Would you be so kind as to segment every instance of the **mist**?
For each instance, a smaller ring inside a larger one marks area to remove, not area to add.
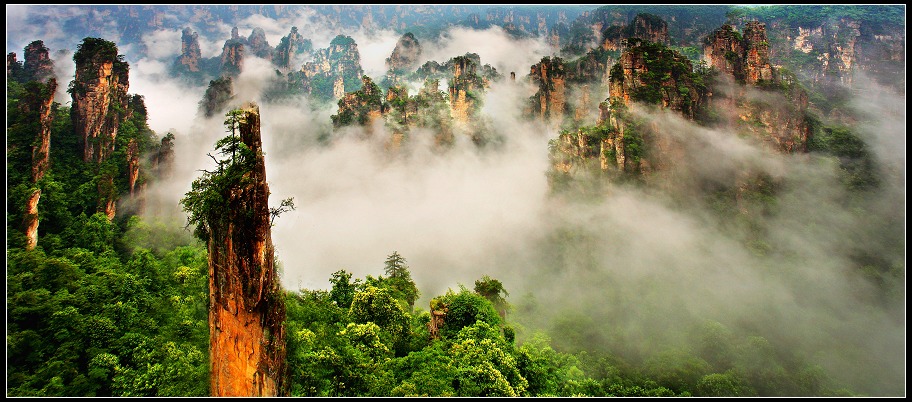
[[[700,127],[669,113],[638,111],[657,125],[659,135],[689,144],[673,166],[678,187],[707,180],[726,183],[747,169],[783,181],[776,212],[759,223],[766,252],[761,253],[742,240],[748,234],[695,198],[625,185],[610,186],[599,202],[576,202],[549,196],[547,143],[557,132],[543,124],[525,120],[518,114],[533,88],[506,80],[495,83],[486,94],[482,116],[505,141],[501,148],[479,150],[464,136],[447,153],[432,152],[430,131],[412,130],[405,153],[394,158],[383,148],[389,134],[381,124],[369,131],[353,128],[333,131],[328,122],[335,109],[311,106],[306,98],[282,104],[260,103],[263,138],[272,203],[293,196],[297,209],[277,218],[272,234],[286,289],[328,289],[330,274],[342,268],[358,277],[382,274],[384,258],[396,251],[406,258],[421,295],[416,305],[422,308],[435,296],[488,275],[502,281],[517,308],[526,308],[519,336],[539,331],[562,331],[569,315],[582,313],[602,336],[589,339],[588,348],[618,350],[630,359],[643,359],[660,350],[698,344],[686,329],[704,321],[718,321],[738,334],[761,335],[777,347],[820,365],[855,390],[876,396],[902,393],[904,366],[904,307],[873,307],[877,289],[854,272],[852,255],[859,250],[879,250],[899,264],[905,264],[893,245],[904,232],[886,223],[869,230],[870,222],[904,222],[904,177],[887,181],[862,214],[845,205],[846,190],[839,185],[837,161],[812,154],[783,155],[730,131]],[[904,140],[904,114],[889,105],[905,104],[882,94],[876,102],[860,98],[856,106],[872,120],[860,134],[885,167],[904,173],[904,156],[897,153]],[[425,58],[443,60],[472,50],[501,71],[512,69],[505,58],[487,57],[483,48],[457,47],[460,37],[479,43],[511,45],[495,30],[468,33],[460,28],[436,44],[422,44]],[[187,161],[205,161],[206,148],[224,133],[219,119],[195,124],[193,145],[179,142]],[[255,99],[266,83],[269,67],[248,57],[238,83],[239,99]],[[364,64],[380,66],[383,54],[361,53]],[[394,45],[396,36],[380,32],[373,42]],[[523,63],[534,64],[540,55],[528,52]],[[323,146],[317,139],[328,134],[334,140]],[[197,172],[187,169],[184,189]],[[559,240],[569,232],[571,240]]]
[[[551,50],[539,39],[513,39],[499,28],[480,30],[451,28],[435,43],[422,42],[422,59],[442,62],[471,51],[508,78],[494,82],[485,95],[480,120],[504,139],[502,146],[478,149],[464,134],[447,153],[434,151],[431,131],[412,129],[401,154],[391,154],[385,146],[390,134],[381,123],[369,128],[332,129],[330,117],[338,108],[316,104],[304,96],[274,104],[261,97],[276,73],[267,61],[247,56],[235,85],[236,105],[251,100],[259,104],[271,205],[293,196],[297,208],[278,217],[271,231],[286,290],[328,289],[331,273],[343,269],[358,277],[382,275],[384,259],[395,251],[406,259],[421,296],[415,306],[426,310],[429,299],[488,275],[502,281],[516,310],[519,339],[538,331],[565,330],[569,318],[593,327],[586,348],[621,350],[625,357],[637,359],[670,347],[691,347],[699,341],[684,330],[705,321],[716,321],[740,334],[763,336],[776,346],[816,363],[858,392],[876,396],[905,394],[905,306],[877,304],[878,289],[856,272],[855,254],[872,251],[905,271],[905,98],[867,80],[852,106],[868,120],[857,132],[879,161],[886,178],[882,186],[867,196],[863,210],[845,200],[850,197],[840,183],[836,159],[814,154],[781,154],[730,130],[701,127],[670,113],[633,109],[656,124],[658,136],[687,144],[675,163],[670,192],[613,182],[594,202],[552,196],[548,187],[548,141],[558,135],[554,128],[520,114],[533,90],[524,80],[509,81],[510,70],[521,76]],[[180,30],[155,32],[146,43],[152,50],[131,61],[130,92],[144,95],[151,128],[160,135],[175,133],[175,169],[170,180],[149,185],[147,197],[159,216],[184,225],[179,202],[201,170],[212,168],[213,144],[226,133],[220,114],[208,120],[197,113],[205,88],[190,86],[167,76],[167,68],[180,50]],[[736,216],[721,215],[686,187],[702,181],[725,182],[746,170],[764,174],[781,182],[774,209],[747,234]],[[239,23],[239,34],[246,37],[253,27],[265,28],[271,47],[295,25],[319,50],[342,31],[322,23],[314,14],[303,13],[294,19],[278,21],[259,16]],[[378,81],[386,69],[384,64],[400,35],[387,29],[346,32],[357,41],[365,73]],[[19,52],[30,40],[43,39],[55,55],[66,41],[50,29],[15,45]],[[199,38],[204,58],[217,55],[231,27],[222,38]],[[73,71],[55,56],[60,75]],[[7,11],[23,15],[21,8],[7,5]],[[761,244],[744,241],[751,236],[760,237]]]

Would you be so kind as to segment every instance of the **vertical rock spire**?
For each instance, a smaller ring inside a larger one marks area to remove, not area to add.
[[[26,249],[34,249],[37,243],[39,219],[38,214],[38,205],[41,194],[41,190],[38,184],[45,174],[49,166],[51,125],[53,116],[52,111],[54,95],[57,86],[55,78],[51,78],[45,83],[28,87],[30,92],[21,106],[26,114],[35,113],[39,122],[39,130],[37,134],[37,139],[33,142],[32,149],[31,181],[33,185],[31,192],[26,203],[23,221],[26,237]]]
[[[209,255],[211,394],[215,396],[280,396],[284,394],[285,356],[285,306],[275,265],[268,202],[269,190],[265,175],[265,165],[260,134],[260,115],[257,105],[249,104],[242,108],[238,122],[239,140],[249,148],[252,160],[246,159],[242,162],[247,169],[242,179],[224,190],[225,208],[217,212],[218,220],[209,223],[208,251]]]

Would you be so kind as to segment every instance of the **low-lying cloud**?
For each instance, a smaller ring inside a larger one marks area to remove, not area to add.
[[[272,232],[287,289],[328,289],[330,274],[343,268],[358,277],[383,274],[383,260],[395,250],[406,258],[422,295],[416,306],[425,307],[430,298],[486,275],[501,280],[512,296],[507,300],[534,313],[519,313],[528,331],[553,328],[572,314],[589,319],[598,335],[585,347],[621,349],[633,357],[675,345],[695,345],[681,329],[706,320],[717,321],[739,333],[762,336],[777,346],[816,364],[857,391],[875,395],[899,395],[904,392],[905,306],[877,304],[879,289],[859,273],[858,253],[874,254],[904,271],[905,133],[904,96],[889,93],[859,94],[855,107],[871,120],[857,129],[890,178],[861,205],[853,205],[838,176],[838,160],[820,154],[781,154],[724,128],[708,129],[666,112],[639,111],[654,124],[660,137],[684,144],[672,165],[672,189],[701,182],[730,183],[745,171],[766,174],[778,183],[775,202],[762,216],[727,215],[688,191],[676,193],[612,182],[596,200],[580,201],[550,195],[547,178],[549,140],[558,136],[554,129],[520,114],[534,89],[525,80],[494,82],[486,95],[479,120],[504,139],[503,146],[478,148],[463,135],[447,153],[433,149],[433,131],[414,129],[399,155],[386,149],[390,133],[382,124],[333,130],[330,120],[337,107],[313,104],[305,95],[274,104],[261,97],[276,76],[268,61],[248,57],[236,82],[237,102],[258,101],[272,205],[293,196],[297,209],[278,217]],[[148,195],[159,209],[174,208],[169,216],[181,218],[178,201],[203,168],[211,168],[212,145],[225,134],[221,115],[205,120],[196,107],[205,90],[168,78],[164,71],[176,53],[163,50],[142,55],[131,65],[130,92],[145,95],[151,126],[159,135],[175,132],[176,164],[172,179],[151,186]],[[521,76],[551,50],[541,39],[512,39],[498,27],[481,31],[451,27],[436,44],[422,42],[423,60],[445,61],[472,51],[507,77],[512,70]],[[256,25],[266,29],[271,46],[294,25],[320,49],[339,33],[305,12],[286,25],[259,17],[247,20],[242,35]],[[399,34],[382,30],[353,32],[366,70],[377,82]],[[156,34],[148,43],[166,47],[167,37],[180,42],[174,30]],[[221,49],[222,39],[204,39]]]

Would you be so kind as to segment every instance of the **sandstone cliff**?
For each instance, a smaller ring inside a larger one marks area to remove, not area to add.
[[[727,86],[723,85],[715,93],[714,105],[732,112],[729,123],[763,141],[771,144],[774,148],[787,153],[807,151],[807,143],[810,138],[810,130],[805,113],[808,108],[808,95],[798,82],[796,77],[787,71],[774,68],[770,63],[770,49],[765,29],[765,24],[754,21],[745,23],[744,35],[740,34],[727,24],[712,33],[704,42],[704,52],[710,65],[734,79],[736,84]]]
[[[563,131],[549,145],[552,168],[548,176],[554,189],[570,186],[574,178],[596,179],[600,177],[614,177],[622,173],[638,175],[668,169],[667,162],[683,145],[669,140],[667,136],[659,136],[655,125],[632,114],[629,109],[634,102],[651,105],[681,113],[686,119],[694,119],[695,115],[706,106],[707,90],[700,76],[694,72],[689,60],[684,56],[662,44],[631,38],[623,41],[624,51],[619,60],[611,69],[609,80],[610,94],[607,100],[597,105],[597,124]]]
[[[410,77],[415,80],[436,80],[445,79],[449,81],[448,93],[451,112],[453,119],[463,125],[467,124],[480,107],[485,92],[493,80],[502,78],[495,68],[488,64],[482,65],[480,55],[473,53],[468,53],[461,56],[453,57],[442,65],[434,61],[429,61],[416,70]]]
[[[203,98],[200,102],[200,110],[206,118],[210,118],[216,115],[221,115],[228,104],[233,97],[233,81],[230,77],[226,76],[210,81]]]
[[[365,76],[360,90],[346,94],[338,103],[338,113],[331,116],[335,127],[354,125],[366,126],[367,133],[372,134],[375,123],[381,118],[390,133],[387,143],[388,149],[394,151],[402,147],[412,128],[423,128],[431,130],[434,134],[434,145],[441,149],[452,145],[455,139],[453,130],[454,120],[447,93],[439,89],[439,81],[435,79],[427,79],[417,94],[410,96],[404,86],[391,86],[384,97],[380,88]]]
[[[331,42],[329,47],[315,52],[313,61],[305,63],[301,70],[302,74],[302,84],[304,91],[321,100],[337,100],[342,98],[346,93],[355,91],[360,88],[363,71],[360,60],[360,54],[354,40],[350,36],[338,35]]]
[[[402,83],[402,78],[414,71],[420,61],[422,50],[420,44],[411,32],[403,35],[398,41],[390,57],[386,59],[387,74],[383,81],[383,86],[388,87]]]
[[[169,132],[161,140],[155,152],[151,157],[151,168],[153,176],[161,180],[165,181],[171,177],[173,173],[174,163],[174,141],[175,137],[174,134]]]
[[[272,60],[274,64],[284,73],[288,73],[290,71],[298,68],[295,62],[300,55],[304,54],[308,54],[313,50],[311,41],[305,38],[298,32],[298,28],[293,26],[289,34],[281,39],[280,43],[276,46]]]
[[[415,116],[408,120],[409,124],[417,127],[430,129],[435,132],[434,141],[435,145],[440,148],[445,148],[454,144],[455,138],[453,130],[453,121],[447,99],[447,94],[439,89],[439,81],[435,79],[427,79],[418,93],[409,100],[415,105]]]
[[[48,49],[41,40],[37,40],[30,43],[24,50],[24,65],[23,67],[26,80],[33,80],[43,82],[55,77],[54,70],[54,63],[50,58]]]
[[[638,13],[629,24],[621,25],[609,25],[602,29],[602,38],[601,47],[605,50],[623,50],[622,40],[630,38],[637,38],[645,41],[665,44],[669,44],[668,29],[668,24],[660,17],[653,14],[643,13]]]
[[[127,93],[129,85],[128,80],[129,65],[117,53],[117,47],[111,42],[94,38],[86,38],[74,55],[76,66],[75,77],[71,85],[72,105],[71,115],[75,132],[81,138],[84,151],[84,161],[100,163],[113,151],[118,129],[125,116],[128,100]]]
[[[634,38],[627,41],[627,49],[610,71],[610,93],[612,98],[618,99],[627,106],[634,101],[649,104],[654,104],[677,111],[692,119],[704,103],[706,89],[701,80],[694,72],[690,61],[683,55],[661,44],[642,41]]]
[[[259,108],[255,105],[246,105],[242,110],[238,125],[240,140],[249,148],[251,160],[240,162],[250,169],[243,172],[244,181],[231,186],[221,195],[225,201],[224,210],[218,212],[218,218],[209,221],[209,309],[211,384],[211,396],[283,396],[287,393],[285,389],[285,305],[274,261],[274,249],[271,238],[271,219],[268,205],[269,189],[265,175],[265,165],[262,151]]]
[[[7,54],[7,79],[16,81],[20,82],[24,82],[23,71],[23,63],[17,60],[17,55],[14,51]]]
[[[452,110],[452,114],[455,120],[464,123],[468,123],[470,118],[474,115],[481,106],[481,101],[484,92],[489,82],[476,72],[480,65],[480,59],[474,54],[468,54],[465,56],[457,56],[451,60],[452,70],[452,74],[448,91]]]
[[[761,80],[772,80],[772,67],[769,61],[769,44],[766,37],[765,24],[754,21],[746,23],[743,34],[736,31],[732,25],[726,24],[709,35],[704,42],[704,57],[708,64],[724,73],[733,75],[737,81],[755,85]]]
[[[875,24],[871,18],[863,19],[848,17],[841,17],[818,21],[796,21],[769,18],[766,22],[770,29],[771,58],[795,71],[808,71],[811,81],[817,85],[839,84],[851,87],[855,85],[855,77],[858,72],[868,73],[883,84],[900,87],[905,75],[905,39],[904,26],[888,23]]]
[[[220,58],[220,73],[224,76],[235,76],[239,74],[241,70],[244,56],[247,51],[247,40],[239,36],[237,27],[233,27],[231,37],[225,42]]]
[[[566,111],[566,81],[563,60],[559,57],[543,57],[540,62],[532,66],[529,76],[531,81],[538,86],[538,91],[531,97],[531,112],[542,120],[562,121]]]
[[[367,76],[362,76],[362,85],[359,90],[345,94],[338,102],[338,114],[331,116],[334,127],[338,127],[355,124],[371,127],[373,122],[382,116],[384,111],[384,106],[382,90]]]
[[[198,37],[198,33],[194,32],[189,28],[184,28],[182,32],[181,43],[181,52],[174,64],[178,67],[178,71],[191,72],[200,72],[201,52]]]
[[[266,37],[265,32],[261,27],[255,27],[247,39],[247,42],[249,53],[265,60],[272,61],[274,52],[274,49],[269,44]]]
[[[26,236],[26,249],[33,249],[37,244],[39,220],[38,213],[38,205],[41,194],[39,183],[49,168],[50,154],[51,126],[53,118],[52,114],[54,94],[56,90],[56,79],[51,78],[45,83],[34,81],[26,86],[26,94],[19,104],[20,113],[29,121],[38,121],[37,130],[31,142],[31,174],[30,180],[32,187],[24,209],[23,224]],[[11,144],[15,146],[26,144]]]

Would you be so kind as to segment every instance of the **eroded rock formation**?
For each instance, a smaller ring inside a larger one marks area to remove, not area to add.
[[[38,213],[38,205],[41,194],[41,189],[38,183],[44,176],[49,166],[50,152],[51,127],[53,116],[52,112],[54,95],[56,88],[56,79],[50,78],[46,83],[34,82],[26,86],[27,94],[19,105],[20,111],[31,119],[36,119],[39,123],[39,129],[31,146],[31,178],[32,188],[24,209],[23,225],[25,229],[26,239],[26,249],[33,249],[37,244],[39,220]]]
[[[409,32],[403,35],[399,40],[389,58],[386,59],[387,72],[384,81],[385,87],[401,84],[401,79],[415,70],[419,62],[422,51],[421,46],[413,34]]]
[[[182,31],[181,44],[181,52],[174,64],[178,67],[178,71],[193,72],[200,72],[201,52],[198,37],[199,37],[198,33],[194,32],[189,28],[184,28]]]
[[[41,40],[36,40],[27,45],[24,51],[24,63],[23,67],[27,79],[43,82],[55,77],[54,70],[54,63],[50,58],[48,49]]]
[[[261,139],[259,108],[250,104],[243,107],[238,127],[240,139],[252,152],[255,160],[247,161],[250,167],[243,177],[250,179],[226,189],[224,210],[219,212],[219,219],[209,223],[209,325],[210,331],[211,396],[285,396],[285,306],[274,261],[274,250],[271,238],[271,219],[268,205],[269,189],[266,181]]]
[[[127,92],[129,87],[128,76],[129,66],[117,53],[117,47],[111,42],[95,38],[86,38],[75,53],[76,71],[72,87],[72,107],[71,114],[75,131],[82,141],[84,149],[84,161],[100,163],[113,152],[118,129],[125,116],[128,100]]]
[[[650,104],[657,104],[662,107],[678,111],[692,119],[704,100],[705,89],[697,79],[690,61],[683,55],[661,44],[642,41],[637,39],[628,39],[627,48],[621,56],[619,61],[612,68],[610,74],[610,95],[627,105],[634,101]]]
[[[363,76],[361,89],[346,94],[338,102],[338,114],[331,116],[334,126],[337,127],[354,124],[371,127],[373,122],[382,116],[384,109],[383,97],[382,90],[367,76]]]
[[[268,43],[265,32],[262,28],[257,27],[252,30],[250,35],[247,39],[247,43],[250,54],[257,56],[268,61],[272,61],[274,50]]]
[[[397,43],[390,57],[385,60],[387,69],[397,71],[411,71],[416,67],[419,62],[422,51],[420,44],[411,32],[403,35]]]
[[[241,70],[244,56],[247,51],[246,47],[247,43],[246,39],[239,36],[237,27],[234,27],[231,34],[231,38],[225,42],[220,58],[220,70],[222,75],[235,76],[239,74]]]
[[[17,81],[22,81],[21,74],[22,76],[23,67],[22,63],[17,60],[17,55],[14,51],[7,54],[7,78]]]
[[[363,71],[360,60],[360,54],[354,40],[350,36],[338,35],[331,42],[329,47],[315,52],[313,61],[305,63],[301,70],[303,74],[303,85],[305,92],[323,100],[341,99],[346,93],[355,91],[360,88]]]
[[[727,24],[712,33],[704,42],[704,52],[710,65],[734,79],[734,84],[720,87],[714,103],[727,110],[732,110],[731,123],[762,141],[769,143],[777,150],[788,153],[807,151],[807,143],[810,138],[810,129],[804,114],[808,107],[808,95],[794,76],[771,66],[765,25],[756,21],[746,22],[743,36]]]
[[[274,65],[276,65],[283,73],[287,73],[291,70],[298,68],[294,63],[298,56],[312,51],[312,44],[310,40],[306,39],[298,32],[298,28],[293,26],[289,34],[281,39],[280,43],[276,46],[272,60]]]
[[[483,71],[480,75],[477,71],[481,66],[480,59],[477,54],[471,53],[464,56],[458,56],[450,60],[447,64],[452,66],[450,84],[448,89],[453,117],[457,122],[468,123],[470,118],[476,113],[481,104],[481,99],[485,90],[489,85],[489,80],[484,76],[491,76],[491,72],[496,73],[489,65],[482,66]]]
[[[563,60],[559,57],[543,57],[540,62],[532,66],[529,76],[532,82],[538,85],[539,90],[533,96],[531,100],[531,112],[543,120],[561,120],[564,116],[566,105],[566,87],[565,72]]]
[[[230,77],[226,76],[210,81],[208,86],[200,103],[200,111],[205,117],[209,118],[221,114],[233,97],[233,81]]]
[[[769,61],[769,47],[765,30],[765,24],[754,21],[746,23],[743,34],[736,31],[732,25],[726,24],[709,35],[704,41],[704,56],[708,64],[722,72],[733,75],[737,81],[751,84],[755,84],[761,80],[772,80],[772,67]]]
[[[645,13],[638,13],[628,25],[609,25],[601,31],[602,35],[601,47],[605,50],[623,50],[623,40],[631,38],[637,38],[645,41],[668,44],[668,24],[662,19],[656,15]]]
[[[117,53],[117,46],[113,43],[99,38],[85,38],[74,56],[76,64],[76,73],[71,88],[72,99],[71,117],[73,121],[74,130],[82,141],[84,152],[84,161],[99,166],[113,153],[120,124],[128,117],[129,111],[128,80],[129,66]],[[97,211],[105,214],[112,221],[116,213],[117,190],[114,181],[114,173],[106,170],[101,173],[97,183],[98,194]]]

